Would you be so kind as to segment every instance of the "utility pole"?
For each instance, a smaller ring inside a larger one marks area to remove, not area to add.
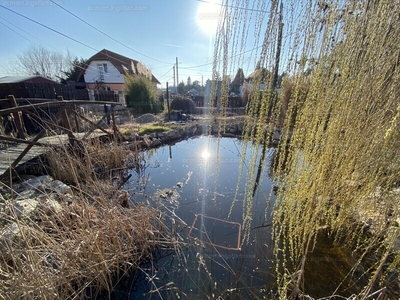
[[[178,57],[176,57],[176,71],[177,85],[179,85],[178,69]]]
[[[173,75],[174,87],[177,88],[176,82],[175,79],[175,64],[173,67]]]
[[[280,10],[279,18],[279,22],[278,37],[276,54],[275,61],[275,67],[273,79],[272,84],[272,88],[274,92],[276,88],[278,80],[278,76],[280,60],[281,49],[282,39],[282,33],[283,25],[284,25],[282,20],[283,18],[283,3],[281,3]]]
[[[170,120],[170,112],[169,97],[169,91],[168,82],[166,82],[166,93],[167,105],[168,117],[169,122]]]
[[[269,106],[268,111],[268,117],[270,120],[272,113],[272,109],[277,100],[277,95],[276,88],[278,79],[278,75],[280,59],[281,48],[282,40],[282,30],[284,25],[282,20],[283,16],[283,3],[281,2],[279,18],[278,39],[277,43],[277,47],[275,61],[275,66],[273,78],[271,86],[272,90],[272,100]],[[255,182],[252,195],[254,198],[259,183],[261,174],[264,164],[268,143],[269,138],[268,137],[267,131],[265,131],[264,135],[262,152],[260,158]]]

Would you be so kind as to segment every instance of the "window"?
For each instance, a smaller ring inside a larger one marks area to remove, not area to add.
[[[104,81],[104,64],[97,64],[98,74],[99,79],[100,81]]]
[[[105,62],[103,65],[104,72],[107,73],[108,73],[108,70],[107,65]]]

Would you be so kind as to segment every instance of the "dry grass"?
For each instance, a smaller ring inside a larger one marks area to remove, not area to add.
[[[106,144],[104,144],[99,141],[92,141],[88,142],[81,142],[80,147],[78,151],[65,147],[52,149],[47,157],[51,175],[55,178],[63,182],[77,186],[88,182],[92,184],[97,185],[99,179],[103,179],[108,177],[110,170],[123,167],[134,167],[131,165],[126,165],[126,158],[129,153],[128,149],[119,145],[116,141]]]
[[[14,195],[3,201],[0,216],[6,226],[0,229],[0,233],[5,236],[8,227],[12,226],[15,230],[0,242],[0,299],[94,299],[99,293],[110,292],[123,276],[131,274],[140,266],[141,262],[151,260],[156,247],[161,244],[165,247],[171,242],[170,232],[164,224],[161,212],[151,207],[139,204],[132,206],[128,193],[117,190],[110,181],[109,170],[133,164],[136,159],[127,159],[128,150],[113,143],[104,146],[98,143],[82,144],[79,153],[66,148],[52,151],[48,159],[55,178],[74,185],[73,194],[60,202],[62,209],[57,210],[42,203],[31,215],[23,217],[17,216],[13,208]],[[10,195],[17,194],[9,186]]]
[[[105,290],[112,291],[114,284],[123,276],[135,269],[141,261],[150,258],[159,240],[164,239],[164,233],[168,233],[159,217],[159,212],[154,209],[140,205],[132,209],[124,209],[115,202],[105,199],[99,199],[91,204],[84,199],[76,199],[73,203],[63,206],[62,212],[56,214],[52,211],[41,210],[37,211],[34,217],[22,221],[12,218],[18,225],[19,232],[2,252],[0,257],[1,269],[1,280],[0,293],[2,298],[24,299],[67,299],[80,298],[89,293],[91,298],[97,293]]]

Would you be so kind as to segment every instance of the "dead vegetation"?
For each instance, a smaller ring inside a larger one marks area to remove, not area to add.
[[[29,214],[19,214],[15,207],[15,199],[19,194],[9,185],[1,187],[7,196],[1,200],[0,218],[2,222],[0,248],[0,299],[94,299],[101,293],[110,295],[115,285],[125,276],[132,275],[143,262],[151,260],[154,252],[161,244],[164,249],[171,245],[171,234],[163,220],[163,214],[158,210],[149,206],[134,203],[127,192],[121,192],[113,184],[109,175],[112,169],[128,166],[137,162],[125,148],[114,143],[103,145],[99,143],[83,144],[79,152],[67,148],[52,150],[48,158],[54,178],[69,183],[73,187],[68,196],[59,197],[57,208],[46,204],[49,197],[44,191],[38,206]]]

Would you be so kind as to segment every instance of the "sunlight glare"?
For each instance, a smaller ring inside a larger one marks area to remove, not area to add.
[[[218,21],[221,8],[221,6],[217,4],[220,3],[216,0],[205,0],[204,2],[202,1],[199,5],[197,11],[196,20],[197,18],[197,23],[201,30],[210,35],[216,31],[218,25]]]
[[[201,155],[203,159],[207,160],[210,156],[210,154],[206,148],[205,151],[204,149]]]

